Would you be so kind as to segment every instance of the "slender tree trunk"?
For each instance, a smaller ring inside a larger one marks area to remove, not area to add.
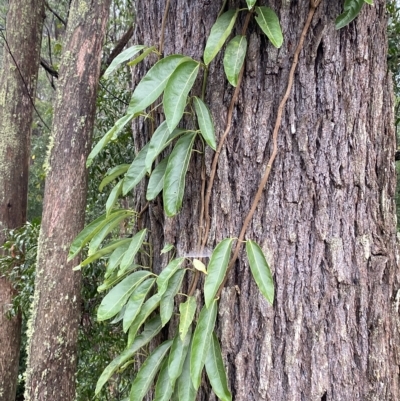
[[[5,241],[4,230],[22,226],[26,221],[30,142],[31,129],[39,63],[41,38],[44,15],[44,2],[40,0],[10,0],[6,24],[4,50],[2,69],[0,73],[0,245]],[[21,315],[9,320],[7,316],[14,292],[12,286],[5,277],[0,277],[0,401],[14,401],[15,397],[19,362],[19,354],[21,330]]]
[[[87,185],[85,161],[90,147],[95,111],[95,104],[100,66],[100,58],[109,10],[110,0],[75,0],[71,5],[60,70],[60,77],[52,131],[52,146],[49,163],[49,170],[46,180],[42,221],[38,252],[38,262],[32,318],[29,336],[27,381],[25,398],[30,401],[43,400],[74,400],[75,394],[76,346],[80,311],[80,273],[71,270],[79,262],[66,263],[69,247],[73,239],[83,228]]]
[[[269,181],[245,237],[261,243],[274,274],[276,293],[273,308],[263,299],[251,277],[245,255],[241,253],[220,299],[218,331],[229,376],[229,384],[235,400],[305,400],[400,400],[399,384],[400,342],[398,313],[400,281],[396,261],[396,244],[393,103],[390,79],[387,74],[385,1],[376,0],[373,7],[365,6],[358,18],[343,30],[335,31],[334,20],[342,11],[343,1],[323,1],[315,15],[301,55],[292,91],[284,113],[278,140],[279,150]],[[272,149],[272,133],[279,103],[285,91],[294,53],[309,10],[309,0],[288,1],[272,0],[267,2],[279,15],[284,35],[284,44],[280,50],[274,49],[252,19],[247,34],[249,45],[239,99],[234,109],[232,127],[220,156],[210,204],[211,230],[208,245],[211,249],[225,237],[237,237],[250,207]],[[164,243],[174,243],[179,252],[195,249],[198,243],[201,202],[201,155],[194,154],[187,177],[183,211],[173,219],[160,217],[160,200],[150,203],[148,215],[141,222],[151,230],[156,268],[161,266],[159,252]],[[164,54],[183,53],[200,60],[211,26],[215,21],[222,2],[176,0],[171,3],[165,27]],[[233,93],[224,76],[221,54],[210,65],[206,94],[219,138],[225,130],[228,109]],[[165,6],[165,0],[137,3],[137,23],[134,42],[140,44],[153,45],[158,43]],[[152,135],[149,120],[137,120],[135,144],[142,145]],[[205,381],[197,400],[215,400]],[[241,13],[234,34],[240,34],[246,13]],[[213,153],[207,149],[205,161],[208,176]],[[145,204],[144,193],[138,193],[138,211]],[[138,80],[145,70],[139,65],[132,75]],[[228,7],[243,7],[244,2],[230,1]],[[201,81],[194,87],[200,95]]]

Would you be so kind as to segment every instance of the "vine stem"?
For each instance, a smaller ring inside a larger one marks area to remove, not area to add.
[[[290,95],[294,80],[294,75],[298,62],[300,53],[303,47],[305,38],[307,34],[315,12],[322,0],[310,0],[310,8],[307,19],[301,34],[294,56],[291,68],[289,74],[287,89],[279,105],[274,129],[272,137],[273,141],[273,148],[272,153],[269,159],[263,176],[261,180],[250,210],[245,219],[235,247],[234,253],[229,263],[225,277],[218,290],[216,297],[219,297],[226,282],[229,274],[235,263],[238,257],[244,238],[248,226],[261,199],[262,193],[267,182],[274,162],[278,152],[278,135],[282,120],[283,112],[287,101]]]
[[[166,21],[168,14],[170,4],[170,0],[167,0],[165,7],[164,13],[162,21],[161,32],[159,46],[159,52],[162,56],[163,53],[164,41],[164,36]]]

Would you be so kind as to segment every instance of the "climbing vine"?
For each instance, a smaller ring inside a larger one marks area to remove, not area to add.
[[[195,272],[184,302],[179,303],[179,323],[174,337],[164,342],[148,355],[131,385],[130,400],[142,400],[152,386],[156,375],[155,400],[195,400],[204,367],[213,390],[219,399],[227,401],[232,399],[224,370],[219,342],[214,332],[219,298],[230,270],[234,265],[243,243],[252,275],[261,293],[272,305],[274,298],[274,286],[272,274],[260,246],[252,240],[244,240],[247,228],[260,200],[278,151],[277,140],[285,105],[290,94],[299,57],[314,14],[322,0],[310,0],[309,13],[294,54],[286,91],[279,105],[272,138],[273,148],[252,204],[237,238],[226,238],[216,245],[207,267],[202,259],[175,257],[172,245],[166,245],[161,253],[173,254],[158,276],[153,271],[153,266],[143,266],[134,262],[140,252],[147,254],[151,262],[152,249],[146,241],[149,232],[145,227],[130,238],[119,238],[103,243],[124,221],[134,221],[138,216],[138,212],[116,208],[119,197],[127,195],[148,175],[146,198],[150,202],[162,193],[164,212],[169,217],[179,214],[184,196],[186,174],[192,153],[199,150],[194,148],[196,139],[200,139],[202,154],[206,145],[215,151],[207,187],[202,183],[202,209],[199,223],[200,235],[200,255],[207,242],[210,229],[209,205],[220,152],[230,131],[233,111],[239,93],[247,47],[246,33],[249,22],[253,17],[273,45],[279,49],[284,40],[278,17],[270,7],[256,5],[256,0],[246,0],[247,8],[221,12],[212,28],[205,47],[202,61],[178,54],[162,57],[165,20],[169,6],[167,1],[158,48],[136,45],[126,50],[115,59],[104,75],[109,75],[121,64],[133,58],[127,65],[135,65],[154,52],[160,58],[138,84],[133,93],[127,111],[94,147],[87,160],[87,166],[91,165],[94,159],[135,117],[142,116],[151,120],[152,110],[162,108],[166,119],[154,131],[149,141],[138,153],[132,163],[116,166],[107,173],[100,186],[100,190],[115,180],[119,180],[111,191],[106,204],[106,212],[91,223],[80,233],[71,246],[69,260],[75,258],[86,246],[89,256],[74,269],[79,269],[101,258],[108,259],[103,282],[98,291],[108,291],[98,310],[98,321],[114,318],[114,322],[122,321],[122,327],[128,338],[126,349],[107,366],[99,379],[95,390],[97,394],[116,371],[124,369],[131,364],[135,354],[146,351],[146,346],[172,318],[176,298],[188,269]],[[225,46],[240,12],[247,12],[242,32],[226,44],[223,61],[224,70],[228,81],[235,89],[229,108],[225,131],[217,144],[211,114],[204,100],[204,86],[201,94],[192,93],[193,84],[202,69],[205,83],[209,65]],[[372,0],[345,0],[343,13],[336,20],[337,30],[349,24],[359,13],[364,3],[372,4]],[[203,293],[205,305],[201,309],[196,323],[194,314],[199,306],[194,295],[200,273],[205,275]],[[178,127],[184,114],[189,118],[194,129]],[[172,146],[172,151],[155,165],[156,161]],[[156,102],[163,95],[161,104]]]

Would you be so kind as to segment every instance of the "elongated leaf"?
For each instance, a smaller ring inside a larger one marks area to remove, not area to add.
[[[228,388],[226,375],[225,370],[223,363],[221,351],[219,343],[215,333],[212,334],[212,339],[207,355],[205,365],[207,374],[214,392],[220,400],[225,401],[232,401],[232,396]]]
[[[134,290],[141,282],[152,274],[152,273],[145,271],[138,271],[128,276],[115,287],[105,296],[100,305],[97,313],[98,321],[102,321],[110,318],[116,315],[121,309],[125,304],[131,295]]]
[[[208,308],[211,304],[225,276],[227,269],[229,261],[233,239],[231,237],[220,242],[216,247],[211,257],[208,267],[208,274],[205,280],[204,289],[204,293],[205,303]]]
[[[142,401],[144,397],[148,392],[155,377],[165,356],[172,344],[173,340],[168,340],[155,349],[149,357],[145,361],[141,367],[132,385],[130,395],[130,401]]]
[[[190,365],[191,367],[191,352],[188,352],[186,356],[182,371],[182,373],[178,379],[176,384],[178,388],[178,395],[179,401],[195,401],[197,392],[193,385],[191,378]],[[193,345],[193,339],[189,345],[189,349],[192,349]]]
[[[139,63],[152,52],[156,50],[157,49],[153,46],[149,48],[148,48],[145,50],[143,52],[140,56],[137,57],[133,60],[127,63],[127,65],[131,67],[138,64]]]
[[[186,302],[180,303],[179,308],[180,313],[179,332],[180,337],[182,341],[186,336],[189,329],[192,323],[196,310],[197,305],[195,297],[189,295]]]
[[[121,261],[120,266],[119,275],[124,273],[127,268],[132,264],[134,259],[142,244],[147,233],[147,229],[143,229],[134,235],[135,236],[131,239],[131,243],[129,247],[125,253]]]
[[[373,0],[364,0],[364,2],[370,5],[373,5],[373,3],[374,5]]]
[[[169,158],[164,179],[163,197],[165,213],[170,217],[178,213],[182,205],[185,183],[185,178],[189,162],[194,141],[196,134],[194,133],[187,133],[178,140]]]
[[[160,306],[160,313],[162,321],[163,326],[170,320],[173,312],[174,304],[174,298],[182,284],[182,281],[186,271],[182,269],[183,270],[178,270],[168,282],[168,286],[161,299]]]
[[[90,167],[94,159],[97,155],[111,140],[114,136],[121,132],[124,127],[135,117],[136,117],[135,113],[131,113],[120,118],[115,124],[103,137],[95,146],[90,153],[87,159],[86,163],[86,167]]]
[[[201,380],[201,375],[205,362],[206,357],[211,341],[217,314],[217,301],[214,299],[209,308],[203,307],[200,313],[199,319],[193,337],[193,341],[191,349],[190,366],[190,374],[194,388],[197,390],[199,388]]]
[[[156,166],[151,175],[149,181],[146,194],[146,199],[150,201],[156,198],[163,188],[165,173],[169,157],[167,156]]]
[[[146,175],[145,161],[148,149],[148,144],[146,144],[137,155],[125,175],[123,182],[123,187],[122,192],[124,196],[137,185],[142,179]]]
[[[164,91],[163,104],[166,119],[170,133],[174,130],[182,118],[187,101],[187,97],[196,79],[198,72],[200,66],[198,62],[191,60],[183,63],[178,66],[169,79]]]
[[[106,205],[106,209],[107,215],[109,215],[121,194],[122,192],[122,186],[123,182],[122,180],[118,182],[118,183],[112,190],[107,200]]]
[[[155,397],[154,401],[169,401],[173,393],[174,388],[171,383],[169,378],[168,359],[164,357],[164,360],[161,366],[159,376],[156,384],[155,393]]]
[[[275,11],[268,7],[263,6],[261,7],[256,7],[256,11],[257,15],[255,18],[258,24],[262,30],[267,36],[270,41],[276,48],[280,48],[283,43],[283,36],[280,25],[278,16],[276,15]]]
[[[195,269],[205,274],[206,276],[208,273],[206,267],[204,263],[197,259],[193,259],[193,262],[192,262]]]
[[[102,181],[99,187],[99,191],[102,191],[104,187],[114,180],[114,179],[123,174],[127,171],[130,165],[128,164],[122,164],[113,168],[109,171],[107,172]]]
[[[194,106],[199,126],[202,135],[207,144],[214,150],[216,150],[216,142],[214,129],[214,125],[212,120],[210,111],[202,100],[198,97],[194,97]]]
[[[247,256],[249,260],[250,268],[254,279],[260,291],[272,306],[274,298],[274,284],[271,272],[268,265],[264,255],[260,247],[253,241],[246,241],[246,250]]]
[[[155,101],[162,93],[171,75],[179,64],[190,59],[181,55],[172,55],[164,58],[157,62],[148,72],[144,78],[140,81],[133,94],[128,109],[131,114],[134,114],[143,110]]]
[[[138,330],[144,323],[150,315],[158,306],[161,298],[159,294],[155,294],[144,303],[139,313],[131,325],[129,329],[128,340],[128,346],[133,343],[136,336]]]
[[[203,57],[205,65],[207,65],[213,60],[220,50],[224,44],[226,40],[230,34],[234,25],[238,14],[238,10],[229,10],[220,16],[216,21],[212,28],[208,39],[206,45]]]
[[[239,35],[233,38],[228,44],[225,52],[223,64],[224,64],[224,70],[228,80],[232,86],[236,87],[238,82],[239,74],[242,67],[246,55],[247,47],[247,40],[245,36]]]
[[[104,73],[104,78],[108,78],[110,74],[116,70],[122,63],[128,60],[145,48],[145,46],[141,45],[135,45],[121,52],[111,63]]]
[[[148,293],[151,289],[156,279],[152,278],[153,279],[148,279],[142,282],[133,292],[128,301],[123,319],[123,331],[126,333],[140,311],[140,309]]]
[[[361,10],[365,2],[364,0],[346,0],[344,4],[344,10],[342,14],[338,16],[335,22],[335,26],[337,30],[338,30],[349,24],[351,22],[357,17]]]
[[[184,261],[184,257],[180,257],[182,258],[173,259],[163,270],[160,274],[157,279],[158,293],[162,296],[164,293],[166,291],[169,279],[175,274],[177,270],[181,268]]]
[[[191,339],[192,332],[190,326],[189,331],[182,341],[179,335],[175,336],[171,349],[168,360],[168,369],[170,381],[173,387],[178,377],[182,374],[183,365],[187,355]]]
[[[109,258],[104,278],[107,279],[119,265],[121,261],[124,254],[129,247],[131,241],[128,238],[125,244],[120,246],[113,251]]]
[[[161,324],[161,320],[159,316],[156,316],[150,321],[146,325],[142,333],[135,340],[132,344],[112,361],[105,369],[102,373],[97,383],[95,391],[96,396],[100,392],[105,383],[109,380],[116,370],[133,357],[133,356],[140,348],[144,346],[154,338],[160,331],[162,327]]]
[[[257,0],[246,0],[246,2],[248,6],[248,8],[249,10],[253,8]]]
[[[145,165],[147,172],[150,172],[152,164],[155,159],[162,150],[170,134],[166,121],[164,121],[156,130],[153,135],[149,143],[149,146],[145,161]]]
[[[121,321],[124,317],[126,307],[126,303],[112,321],[110,321],[110,324],[115,324]]]
[[[137,268],[142,267],[139,265],[132,265],[123,275],[119,275],[115,272],[100,285],[97,289],[99,293],[109,289],[115,286],[129,275],[134,272]]]

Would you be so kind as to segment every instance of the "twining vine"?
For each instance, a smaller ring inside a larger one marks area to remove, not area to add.
[[[183,401],[195,400],[204,367],[215,395],[223,401],[233,400],[229,390],[218,339],[214,332],[220,294],[244,242],[251,272],[260,292],[272,305],[274,297],[273,277],[260,246],[252,240],[244,240],[247,228],[258,205],[278,152],[278,135],[284,110],[293,85],[294,75],[302,48],[315,12],[322,0],[310,0],[309,12],[295,51],[289,74],[286,91],[279,105],[272,137],[272,151],[257,191],[238,237],[224,239],[215,247],[207,267],[200,259],[172,258],[158,276],[152,270],[152,266],[142,266],[134,262],[138,253],[143,251],[152,261],[152,248],[144,241],[150,233],[138,224],[140,230],[131,238],[119,238],[115,233],[123,220],[139,221],[142,213],[116,208],[119,198],[130,193],[145,176],[149,175],[146,198],[150,202],[162,193],[165,214],[170,217],[179,213],[183,201],[186,175],[196,137],[215,151],[206,190],[204,158],[202,163],[201,201],[199,245],[202,251],[207,244],[211,222],[209,207],[219,156],[231,129],[232,117],[241,85],[247,48],[246,32],[252,16],[274,46],[279,48],[284,40],[278,17],[272,8],[256,5],[256,0],[246,0],[247,8],[222,12],[226,5],[225,1],[207,40],[202,62],[180,54],[163,56],[165,22],[170,4],[167,0],[163,18],[158,49],[137,44],[124,51],[114,60],[105,73],[107,77],[122,63],[133,58],[127,65],[134,66],[151,53],[156,53],[160,58],[139,83],[134,91],[127,111],[94,147],[87,160],[88,167],[95,157],[133,118],[150,115],[162,105],[166,119],[154,131],[149,142],[141,149],[132,163],[116,166],[107,173],[100,186],[100,190],[115,180],[120,179],[111,191],[106,204],[106,213],[91,223],[80,233],[71,246],[69,260],[74,259],[84,248],[88,248],[88,257],[75,268],[79,269],[100,258],[108,260],[103,282],[98,291],[109,290],[98,309],[98,321],[114,318],[113,323],[122,321],[123,331],[128,334],[127,348],[107,366],[98,381],[95,391],[96,395],[117,370],[121,371],[129,366],[138,352],[146,353],[146,346],[172,318],[176,299],[187,270],[195,272],[185,298],[177,307],[179,311],[179,323],[176,334],[153,350],[141,366],[131,386],[130,401],[141,401],[148,392],[157,376],[154,393],[156,401],[178,400]],[[204,96],[209,65],[224,46],[230,36],[239,12],[247,12],[242,32],[227,43],[223,61],[225,73],[230,84],[236,87],[230,103],[225,130],[217,146],[211,114],[204,100]],[[335,20],[337,29],[344,27],[358,15],[364,3],[372,4],[372,0],[345,0],[343,13]],[[199,306],[194,295],[200,273],[205,275],[203,292],[204,304],[195,323],[195,312]],[[201,97],[188,96],[201,68],[204,72]],[[186,109],[198,129],[192,130],[178,127]],[[155,161],[173,144],[173,150],[153,168]],[[173,253],[173,246],[167,244],[161,253]],[[111,235],[115,239],[100,246]],[[155,103],[162,94],[162,104]],[[237,244],[231,257],[234,240]]]

